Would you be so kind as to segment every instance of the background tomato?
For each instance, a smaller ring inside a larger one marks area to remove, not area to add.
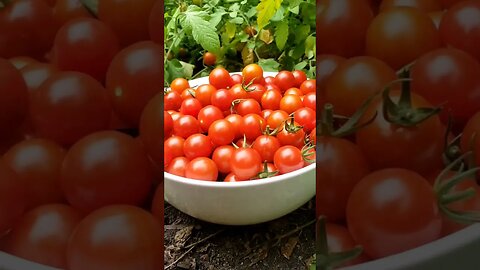
[[[403,6],[416,8],[424,12],[429,12],[438,11],[442,9],[441,5],[438,0],[383,0],[380,5],[379,10],[381,12],[389,8]]]
[[[3,236],[4,233],[9,230],[22,215],[26,209],[27,205],[29,204],[28,199],[27,186],[13,170],[2,160],[0,162],[0,236]]]
[[[163,35],[161,31],[163,23],[163,19],[162,19],[164,11],[163,10],[163,5],[164,5],[162,1],[156,0],[151,10],[149,18],[149,31],[150,39],[155,42],[159,44],[162,44],[163,40]]]
[[[164,129],[163,125],[167,125],[168,124],[162,121],[163,114],[169,114],[162,109],[163,93],[158,93],[155,97],[151,99],[145,108],[141,116],[139,132],[140,132],[140,137],[142,141],[145,146],[145,150],[152,159],[155,164],[161,168],[161,164],[163,163],[163,153],[164,141],[161,136],[164,135]],[[172,118],[171,130],[173,133],[173,120]]]
[[[58,27],[60,27],[70,20],[76,18],[84,17],[87,18],[91,18],[92,16],[82,3],[80,0],[55,0],[55,2],[52,10],[54,19]]]
[[[208,66],[212,66],[216,64],[216,55],[210,52],[205,52],[204,57],[203,55],[203,60],[204,64]]]

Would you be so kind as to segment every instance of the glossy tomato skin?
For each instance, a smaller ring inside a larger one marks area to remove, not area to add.
[[[462,132],[461,142],[461,150],[465,153],[469,151],[476,150],[476,145],[478,141],[480,141],[479,137],[480,135],[480,112],[477,112],[471,117],[465,125]]]
[[[36,134],[42,137],[53,140],[62,145],[71,145],[84,136],[93,132],[108,128],[111,114],[111,109],[107,99],[105,90],[100,83],[91,77],[85,74],[77,72],[60,72],[47,79],[37,91],[33,92],[30,98],[31,103],[30,114]]]
[[[119,42],[113,31],[101,21],[91,18],[78,18],[69,21],[60,28],[56,35],[53,47],[53,63],[61,70],[82,72],[88,74],[103,83],[107,70],[112,60],[119,50]]]
[[[146,198],[151,187],[153,176],[148,158],[141,144],[131,137],[125,134],[114,131],[103,131],[86,136],[70,148],[65,158],[61,172],[61,186],[69,203],[76,208],[84,212],[89,212],[104,206],[119,203],[137,205],[143,203]],[[86,192],[90,195],[85,196]]]
[[[260,155],[262,159],[263,162],[273,162],[275,153],[281,146],[281,145],[278,138],[276,137],[268,135],[262,135],[258,137],[257,137],[253,143],[252,148],[256,150]]]
[[[201,131],[201,126],[199,121],[194,117],[190,115],[182,115],[176,120],[174,120],[174,126],[173,124],[174,131],[174,135],[176,135],[184,138],[185,139],[189,136],[193,134],[197,133]]]
[[[400,7],[401,6],[412,7],[420,10],[423,12],[431,12],[438,11],[442,9],[440,2],[437,0],[383,0],[380,5],[379,10],[381,12],[390,8]]]
[[[384,62],[375,58],[368,56],[361,56],[349,59],[339,66],[331,76],[327,83],[325,91],[325,100],[333,105],[336,113],[340,115],[349,116],[353,115],[358,108],[370,97],[376,93],[383,90],[386,85],[397,78],[395,71]]]
[[[435,106],[443,105],[444,108],[442,116],[445,123],[448,118],[448,113],[450,113],[454,119],[454,123],[461,126],[476,112],[480,109],[480,98],[477,93],[480,91],[480,65],[475,59],[464,52],[453,48],[444,48],[427,53],[417,60],[411,70],[412,83],[411,84],[412,90],[422,96]]]
[[[218,170],[217,166],[215,162],[209,158],[205,157],[197,157],[189,162],[185,170],[185,177],[192,179],[202,180],[207,181],[216,181],[218,177]]]
[[[160,46],[150,41],[136,43],[120,51],[114,58],[111,63],[107,72],[106,83],[109,98],[117,115],[123,120],[133,127],[138,126],[141,114],[144,108],[151,98],[163,89],[163,53]]]
[[[318,168],[316,178],[317,195],[316,200],[316,205],[317,215],[324,215],[329,220],[337,221],[345,218],[345,212],[349,196],[355,185],[365,176],[370,172],[370,169],[367,160],[359,148],[353,143],[345,139],[330,137],[320,136],[316,138],[317,146],[317,150],[320,154],[316,162]],[[348,167],[348,170],[344,169]]]
[[[301,152],[297,147],[287,145],[281,147],[275,152],[273,161],[275,166],[278,170],[280,174],[283,174],[297,170],[303,168],[304,162]]]
[[[255,149],[249,148],[237,148],[234,152],[230,160],[230,167],[233,174],[237,176],[237,180],[243,181],[248,180],[254,177],[260,173],[262,169],[262,160],[260,155]]]
[[[326,223],[326,232],[328,247],[329,252],[342,252],[349,251],[355,248],[357,244],[353,239],[346,227],[333,223]],[[367,261],[366,255],[361,254],[360,256],[342,265],[342,267],[355,265]]]
[[[163,23],[163,5],[164,5],[162,1],[156,0],[150,13],[149,20],[149,31],[150,39],[155,42],[159,44],[163,43],[163,35],[161,31],[161,30]]]
[[[230,145],[222,145],[224,146],[220,146],[215,149],[212,155],[212,159],[216,164],[219,172],[226,174],[230,173],[231,172],[230,161],[235,151],[234,147]]]
[[[182,177],[185,177],[185,171],[187,164],[191,161],[185,157],[175,157],[177,158],[173,158],[172,160],[165,169],[165,172]]]
[[[184,156],[184,147],[185,139],[181,137],[173,135],[165,140],[164,143],[164,151],[166,152],[170,152],[173,158]]]
[[[1,134],[4,134],[18,128],[27,115],[28,103],[28,94],[27,87],[20,72],[8,60],[0,58],[0,124]]]
[[[424,175],[441,166],[444,140],[444,127],[437,114],[433,116],[413,127],[405,127],[390,123],[383,116],[383,102],[378,99],[371,104],[362,121],[366,120],[373,116],[375,111],[378,111],[378,115],[372,123],[364,128],[360,129],[356,134],[356,143],[362,150],[367,158],[373,169],[394,168],[403,168],[416,171]],[[432,105],[420,96],[411,92],[412,102],[412,106],[416,108],[427,107],[431,109]],[[398,91],[394,91],[390,95],[396,103],[400,95]]]
[[[440,36],[432,20],[424,13],[415,8],[409,7],[395,7],[387,10],[381,13],[373,20],[368,29],[366,36],[366,53],[384,61],[394,69],[397,70],[410,63],[423,54],[441,46]]]
[[[127,270],[140,269],[151,270],[160,269],[163,264],[162,228],[160,222],[148,212],[142,209],[136,207],[125,205],[115,205],[102,208],[90,214],[79,223],[68,244],[67,253],[67,268],[73,270],[81,270],[88,269],[92,270],[109,269]]]
[[[245,84],[255,83],[259,83],[263,77],[263,69],[257,64],[250,64],[246,66],[245,66],[242,71],[242,76],[245,82]]]
[[[480,15],[480,3],[477,1],[473,1],[464,1],[454,5],[449,9],[445,13],[440,24],[440,31],[442,39],[446,44],[464,51],[470,54],[478,61],[480,61],[480,52],[478,52],[478,45],[480,42],[480,22],[478,19]]]
[[[59,184],[61,168],[66,152],[61,146],[52,141],[41,139],[30,139],[21,142],[15,145],[4,154],[3,159],[5,162],[27,186],[28,202],[27,208],[30,209],[36,206],[51,203],[59,203],[64,202],[64,196]]]
[[[365,33],[374,15],[369,5],[365,1],[347,0],[321,0],[317,5],[317,38],[322,41],[317,44],[317,49],[320,54],[333,54],[345,57],[351,57],[363,54],[365,45]]]
[[[2,235],[14,225],[16,221],[20,218],[26,209],[29,202],[27,186],[13,170],[2,160],[0,160],[0,231],[0,235]]]
[[[140,121],[140,125],[139,129],[141,141],[145,145],[145,149],[152,160],[157,166],[161,165],[163,161],[163,137],[165,131],[161,124],[166,125],[167,123],[163,122],[163,114],[169,114],[162,109],[163,93],[158,93],[155,97],[151,99],[145,108],[142,114]],[[174,132],[174,122],[172,117],[171,132]]]
[[[33,0],[20,0],[13,1],[0,11],[0,33],[3,33],[0,37],[0,57],[29,56],[38,59],[44,59],[45,54],[51,47],[57,28],[52,15],[51,7],[43,1]]]
[[[216,55],[210,52],[206,52],[203,57],[203,63],[208,66],[212,66],[215,65],[216,61]]]
[[[51,64],[41,63],[33,63],[20,69],[22,75],[26,85],[30,93],[38,90],[43,83],[45,81],[53,75],[58,72],[58,68]]]
[[[25,214],[19,221],[8,235],[6,251],[15,256],[46,265],[63,269],[67,267],[66,258],[66,250],[69,238],[82,218],[82,214],[70,206],[61,204],[46,204],[33,209]]]
[[[209,137],[203,134],[193,134],[186,139],[184,143],[183,150],[186,158],[191,159],[191,160],[198,157],[210,157],[211,154],[213,150],[213,146],[212,142]]]
[[[231,144],[232,142],[235,138],[236,132],[235,132],[233,124],[227,120],[223,119],[219,119],[219,120],[214,121],[210,126],[208,130],[208,137],[210,138],[213,145],[218,146]]]
[[[150,13],[156,1],[154,0],[104,0],[98,2],[98,18],[109,26],[113,30],[123,46],[131,45],[136,42],[147,40],[149,39],[149,23]],[[128,17],[128,21],[124,19]]]
[[[218,67],[216,68],[210,72],[209,77],[209,83],[215,87],[217,89],[226,89],[232,86],[233,85],[233,81],[229,73],[225,68]]]
[[[26,56],[17,56],[9,59],[9,60],[15,67],[15,68],[19,70],[31,64],[35,63],[39,63],[38,61],[30,57]]]
[[[365,253],[372,258],[379,258],[405,251],[435,240],[440,237],[441,227],[441,218],[436,199],[432,188],[426,179],[414,172],[402,169],[386,169],[367,175],[357,184],[351,193],[347,206],[347,222],[349,230],[353,238],[358,244],[363,246]]]
[[[58,27],[60,27],[70,20],[76,18],[84,17],[85,18],[91,18],[92,16],[81,2],[80,0],[56,0],[52,10],[54,19]]]

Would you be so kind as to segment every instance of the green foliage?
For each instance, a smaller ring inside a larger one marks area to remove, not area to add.
[[[203,65],[203,53],[209,51],[215,54],[217,58],[217,65],[222,65],[230,71],[238,71],[247,64],[255,62],[262,66],[266,71],[303,69],[309,77],[315,77],[315,0],[211,0],[207,1],[191,0],[165,0],[165,84],[178,77],[192,78],[206,75],[212,68]]]

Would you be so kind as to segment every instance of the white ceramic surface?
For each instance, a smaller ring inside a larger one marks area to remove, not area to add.
[[[198,219],[214,223],[228,225],[247,225],[265,222],[281,217],[295,210],[315,196],[315,163],[294,172],[266,179],[227,183],[223,182],[213,182],[189,179],[164,172],[165,182],[165,200],[179,210]],[[208,82],[208,76],[190,81],[190,86],[195,87]],[[264,72],[264,76],[275,76],[275,72]]]

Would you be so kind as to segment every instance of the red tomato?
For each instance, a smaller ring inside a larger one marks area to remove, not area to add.
[[[261,79],[262,77],[263,79],[263,69],[257,64],[250,64],[246,66],[242,69],[242,74],[244,81],[245,84],[255,83],[259,83]]]
[[[345,211],[348,199],[352,190],[361,179],[369,173],[369,166],[365,157],[359,148],[354,144],[348,140],[332,137],[321,136],[316,139],[317,143],[317,149],[322,154],[318,156],[317,163],[318,168],[316,185],[317,189],[316,207],[318,215],[324,215],[329,220],[337,221],[345,218]]]
[[[326,223],[326,232],[328,247],[328,251],[332,253],[337,252],[346,252],[354,249],[358,244],[354,241],[347,228],[341,225],[336,224],[332,223]],[[367,261],[366,257],[361,255],[355,259],[341,265],[338,267],[343,267],[355,265]]]
[[[173,158],[172,160],[169,164],[165,169],[165,172],[182,177],[185,177],[185,170],[187,165],[190,161],[188,158],[184,157],[175,157],[177,158]]]
[[[267,124],[270,128],[275,129],[281,126],[283,126],[284,122],[289,118],[288,112],[287,114],[285,111],[280,110],[276,110],[271,113],[267,119]]]
[[[170,85],[170,89],[180,94],[185,90],[189,88],[190,88],[189,82],[186,79],[182,78],[177,78],[173,80]]]
[[[163,32],[161,30],[161,26],[162,28],[164,23],[163,18],[164,10],[164,5],[162,1],[157,0],[153,6],[149,17],[149,35],[151,40],[159,44],[161,44],[164,40],[163,36]]]
[[[35,131],[39,136],[53,140],[62,145],[71,145],[81,138],[93,132],[108,128],[111,114],[111,110],[106,95],[105,90],[100,83],[89,76],[82,73],[74,72],[60,72],[53,75],[43,83],[41,87],[30,96],[31,100],[31,116]]]
[[[306,76],[305,72],[304,72],[300,70],[295,70],[291,73],[294,75],[296,85],[294,86],[299,87],[303,82],[307,80],[307,76]]]
[[[19,56],[11,58],[9,60],[14,66],[17,70],[20,70],[25,67],[31,64],[38,63],[36,64],[40,63],[36,60],[30,57],[26,56]]]
[[[202,104],[201,103],[198,99],[194,98],[191,98],[183,100],[182,104],[180,108],[180,113],[182,113],[184,115],[190,115],[196,118],[198,118],[197,117],[199,113],[202,108]]]
[[[309,93],[305,95],[303,99],[303,103],[304,107],[306,107],[312,109],[315,113],[316,109],[316,93]]]
[[[316,115],[315,111],[307,107],[304,107],[299,109],[294,112],[294,120],[301,126],[302,126],[305,131],[306,132],[310,132],[316,125]]]
[[[236,111],[239,115],[244,116],[248,114],[255,114],[260,115],[261,113],[261,109],[262,109],[259,103],[254,99],[245,99],[245,100],[238,101],[240,102],[234,107]]]
[[[81,220],[82,216],[79,212],[70,206],[59,204],[46,204],[38,207],[26,213],[18,222],[7,237],[7,246],[5,250],[12,255],[35,262],[54,267],[64,269],[67,267],[66,256],[66,250],[69,239],[77,225]]]
[[[245,135],[248,140],[254,140],[259,136],[262,134],[266,127],[266,121],[257,114],[248,114],[243,117],[243,119],[240,128],[242,136],[243,135]]]
[[[211,104],[211,99],[212,95],[218,90],[213,86],[208,84],[206,84],[198,87],[195,91],[195,98],[199,100],[201,102],[202,106],[206,106]]]
[[[300,97],[301,96],[293,95],[284,95],[280,101],[280,110],[282,110],[289,114],[290,114],[303,107],[303,103]]]
[[[285,128],[286,124],[283,124],[282,127],[281,131],[277,134],[277,137],[279,141],[282,146],[287,145],[291,145],[296,147],[300,149],[304,146],[305,132],[306,131],[302,128],[294,132],[289,131]],[[298,123],[294,122],[295,126],[299,127]],[[286,121],[289,123],[290,125],[290,121]]]
[[[119,44],[117,38],[112,30],[106,25],[100,21],[92,18],[78,18],[70,21],[63,25],[57,33],[54,43],[53,50],[53,63],[61,70],[82,72],[88,74],[103,83],[107,70],[112,60],[119,50]]]
[[[210,181],[216,181],[218,177],[218,169],[215,162],[209,158],[205,157],[199,157],[190,161],[187,165],[185,172],[185,177],[192,179]]]
[[[232,86],[233,85],[233,81],[229,73],[226,69],[219,67],[216,68],[210,72],[209,77],[209,83],[212,85],[217,89],[226,89]]]
[[[225,177],[224,182],[237,182],[242,181],[235,175],[236,174],[230,173]]]
[[[365,39],[367,28],[373,18],[373,13],[370,7],[365,1],[351,0],[320,0],[317,4],[317,39],[322,41],[317,43],[317,49],[320,54],[333,54],[345,57],[353,57],[364,53]]]
[[[300,89],[303,95],[305,95],[312,92],[316,93],[316,80],[314,79],[310,79],[305,81],[300,85]]]
[[[276,152],[280,147],[281,146],[279,141],[276,137],[268,135],[262,135],[258,137],[257,137],[253,143],[252,146],[253,150],[254,149],[259,153],[261,158],[263,162],[273,162],[274,155]]]
[[[226,111],[230,109],[232,101],[233,101],[233,96],[231,91],[224,89],[219,89],[212,94],[210,104],[218,108],[222,111]]]
[[[460,49],[470,54],[478,61],[480,61],[480,54],[478,51],[478,45],[480,42],[480,22],[478,19],[480,15],[480,2],[471,0],[469,1],[464,1],[454,5],[444,14],[440,24],[440,31],[442,39],[447,45]]]
[[[291,71],[280,71],[275,77],[275,85],[279,87],[280,88],[282,92],[284,92],[288,89],[294,87],[296,82],[295,83],[295,78]]]
[[[230,161],[235,151],[234,147],[230,145],[223,145],[218,147],[214,150],[214,151],[212,155],[212,159],[215,163],[217,166],[219,172],[227,174],[231,172],[231,170]]]
[[[2,235],[11,228],[22,215],[26,209],[29,203],[28,190],[27,191],[28,186],[22,180],[3,160],[0,160],[0,235]]]
[[[211,142],[210,138],[205,135],[201,134],[193,134],[186,139],[184,143],[183,150],[183,151],[185,155],[188,159],[193,159],[199,157],[210,157],[211,154],[213,150],[212,140]]]
[[[185,139],[181,137],[177,136],[174,135],[165,140],[164,145],[164,151],[170,153],[173,159],[174,158],[184,156],[184,147]],[[196,134],[191,135],[192,136]]]
[[[65,156],[65,150],[53,142],[42,139],[31,139],[20,142],[14,146],[2,157],[6,164],[15,172],[22,182],[25,182],[27,187],[28,202],[27,207],[29,209],[41,205],[51,203],[60,203],[64,201],[64,196],[59,184],[61,167]]]
[[[233,174],[237,176],[237,180],[243,181],[244,180],[248,180],[256,176],[262,169],[262,160],[260,155],[255,149],[249,148],[237,148],[234,152],[230,160],[230,167]]]
[[[411,76],[412,80],[411,84],[412,90],[419,94],[436,106],[443,105],[445,109],[444,120],[448,119],[448,113],[454,117],[455,123],[462,125],[476,112],[480,109],[480,98],[477,94],[480,89],[480,64],[472,57],[466,53],[456,49],[450,48],[445,48],[430,52],[418,59],[411,70]]]
[[[266,89],[263,85],[259,84],[254,84],[248,87],[248,98],[254,99],[255,100],[259,102],[261,102],[262,97],[266,90]]]
[[[240,74],[235,74],[231,75],[231,76],[233,83],[233,85],[238,84],[242,84],[243,80],[243,76]]]
[[[268,89],[270,90],[266,90],[262,96],[261,101],[262,108],[266,109],[277,110],[280,108],[280,102],[282,98],[282,94],[281,94],[280,90],[272,89]]]
[[[265,109],[264,111],[263,109],[260,115],[263,119],[267,119],[271,114],[273,111],[274,110]]]
[[[60,27],[66,23],[66,22],[76,18],[86,17],[87,18],[91,18],[92,16],[85,7],[80,0],[56,0],[52,10],[54,19],[58,27]]]
[[[342,57],[335,55],[325,54],[317,57],[317,66],[318,68],[317,77],[320,95],[323,95],[325,90],[326,85],[328,80],[335,71],[346,59]]]
[[[288,145],[280,147],[275,153],[274,156],[274,164],[278,170],[280,174],[284,174],[290,172],[303,168],[304,162],[301,151],[296,147]]]
[[[244,99],[248,98],[248,95],[247,90],[246,92],[241,84],[235,84],[228,90],[231,92],[233,100],[240,99]]]
[[[165,111],[172,110],[179,110],[183,100],[181,96],[177,92],[173,91],[168,91],[164,96],[164,109]]]
[[[57,68],[54,65],[42,63],[33,63],[29,65],[20,69],[22,75],[28,89],[30,93],[38,90],[41,85],[49,78],[53,75],[58,72]]]
[[[216,61],[216,55],[210,52],[206,52],[203,57],[203,61],[205,65],[210,66],[211,66],[215,65]]]
[[[368,175],[359,182],[351,192],[346,211],[348,228],[356,242],[363,247],[366,254],[372,258],[379,258],[405,251],[435,240],[440,237],[441,227],[441,218],[434,193],[428,181],[416,173],[405,169],[385,169]]]
[[[243,136],[242,129],[242,127],[243,117],[237,114],[231,114],[227,116],[226,115],[225,120],[229,121],[232,125],[232,129],[234,130],[235,134],[234,138],[239,138]]]
[[[444,127],[440,121],[439,117],[435,115],[420,123],[413,127],[404,127],[387,121],[383,116],[383,101],[377,100],[372,103],[361,122],[371,118],[377,110],[378,115],[372,123],[356,132],[356,143],[362,150],[369,161],[373,169],[394,168],[403,168],[413,170],[423,174],[428,173],[437,168],[442,164],[442,158],[444,139]],[[412,108],[432,108],[431,104],[421,97],[411,92],[412,104]],[[394,102],[398,102],[400,94],[398,91],[393,91],[390,96]]]
[[[183,90],[181,94],[182,101],[183,100],[190,98],[194,98],[195,93],[195,89],[190,88],[186,88],[188,89]]]
[[[382,60],[396,70],[400,69],[425,53],[441,46],[439,34],[434,24],[428,15],[412,7],[395,7],[387,10],[381,13],[373,20],[368,29],[366,36],[366,50],[367,54]],[[389,27],[394,24],[397,27]]]
[[[206,105],[208,106],[204,107],[199,111],[197,119],[199,120],[202,130],[206,132],[209,128],[212,123],[217,120],[223,119],[223,113],[220,109],[216,107],[211,105]]]
[[[211,140],[212,143],[217,146],[230,144],[235,138],[235,130],[232,124],[232,123],[227,120],[223,119],[221,119],[213,122],[210,126],[208,130],[208,136]]]
[[[107,72],[106,81],[109,97],[115,111],[120,118],[135,127],[139,124],[141,113],[151,98],[152,98],[163,89],[163,52],[160,46],[150,41],[136,43],[124,49],[117,54],[112,61]],[[118,8],[133,5],[128,13],[136,11],[136,5],[141,6],[147,0],[139,1],[122,1]],[[119,2],[115,0],[101,1],[107,4],[110,2]],[[137,23],[132,23],[133,28]],[[126,17],[133,19],[131,15]],[[123,22],[125,17],[121,17]],[[115,6],[113,10],[118,9]]]
[[[136,42],[147,40],[149,39],[149,24],[150,14],[156,0],[103,0],[98,2],[98,11],[97,15],[99,19],[108,25],[113,30],[123,46],[130,45]],[[128,17],[128,21],[124,19]]]
[[[383,90],[386,85],[397,78],[395,71],[383,62],[375,58],[366,56],[352,58],[346,61],[336,69],[328,81],[325,91],[325,95],[326,101],[334,105],[335,112],[340,115],[347,116],[353,115],[360,106],[370,97],[374,94]]]
[[[390,8],[401,7],[399,6],[412,7],[418,9],[424,12],[429,12],[438,11],[442,9],[442,8],[438,0],[383,0],[380,5],[379,10],[381,12]]]
[[[89,212],[104,206],[119,203],[137,205],[143,203],[148,195],[152,182],[152,173],[149,160],[141,144],[128,135],[114,131],[103,131],[86,136],[70,148],[65,158],[61,172],[61,185],[68,202],[74,207],[85,212]]]
[[[301,97],[303,96],[303,92],[298,88],[293,87],[288,89],[284,92],[284,95],[296,95]]]
[[[102,208],[90,214],[80,222],[70,239],[67,249],[67,268],[73,270],[85,270],[116,269],[120,270],[127,269],[140,269],[149,270],[160,269],[163,264],[163,228],[158,220],[145,210],[136,207],[125,205],[115,205]]]

